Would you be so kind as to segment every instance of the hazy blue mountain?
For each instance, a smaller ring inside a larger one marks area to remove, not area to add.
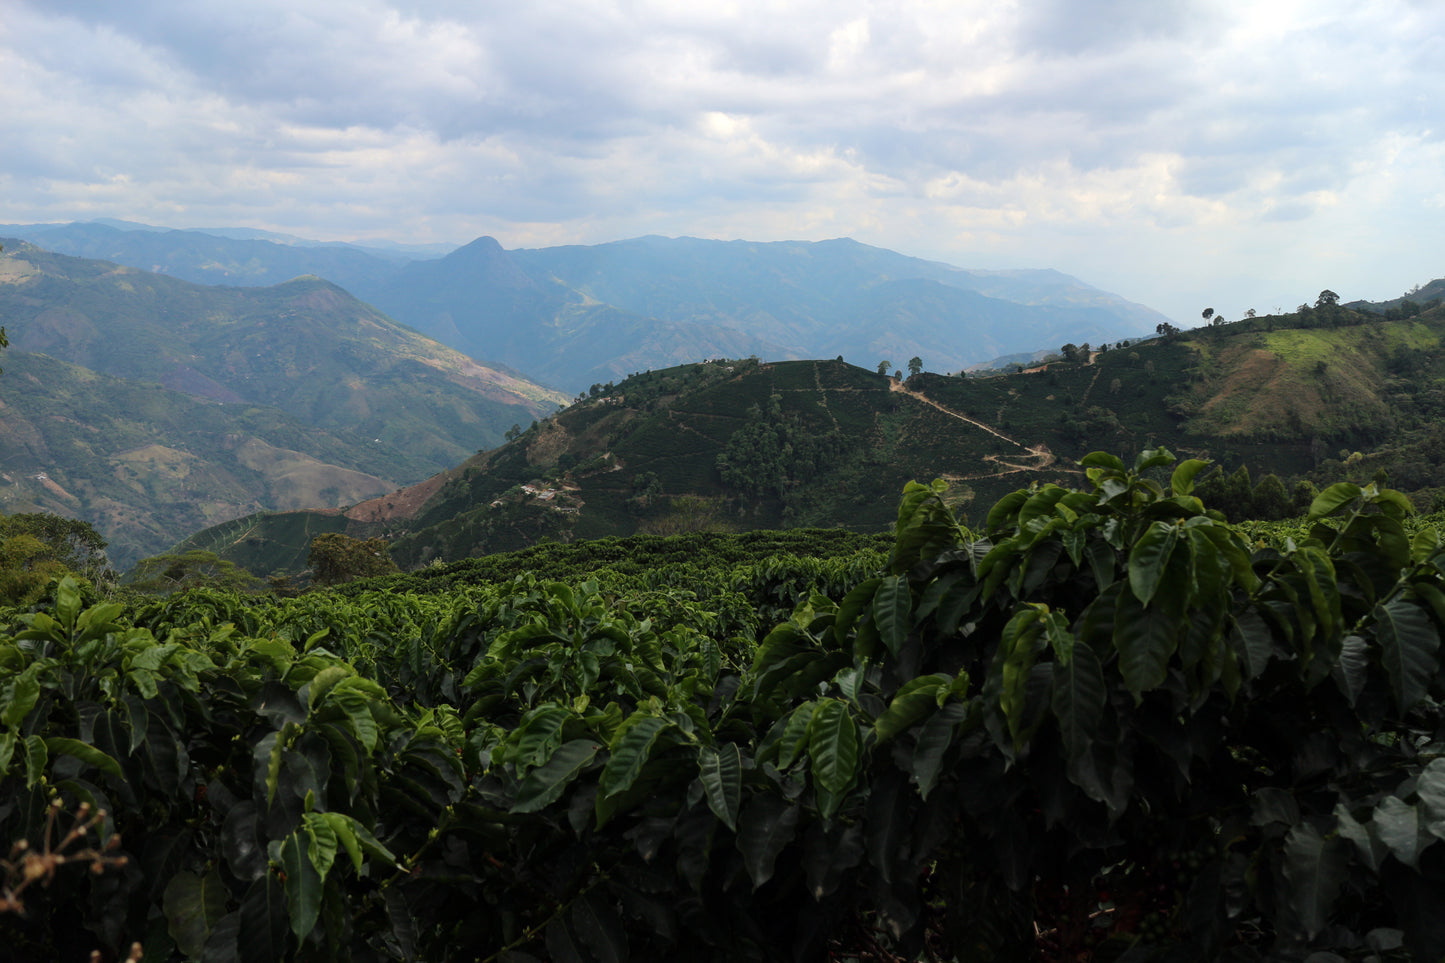
[[[504,364],[572,392],[640,371],[722,356],[780,359],[840,356],[869,368],[886,359],[901,369],[916,355],[930,371],[954,371],[1004,355],[1054,349],[1065,342],[1097,344],[1152,333],[1165,316],[1053,270],[976,271],[916,258],[847,239],[758,243],[650,236],[596,245],[505,251],[493,238],[480,238],[442,257],[411,259],[405,249],[322,244],[256,230],[161,231],[126,222],[12,227],[9,232],[63,253],[102,258],[202,283],[265,286],[307,273],[327,278],[400,321],[480,360]]]
[[[572,390],[619,379],[631,372],[713,357],[743,357],[754,354],[786,359],[797,356],[784,345],[731,327],[702,321],[656,318],[624,310],[587,296],[541,272],[524,270],[494,239],[484,236],[438,260],[413,262],[374,289],[363,289],[362,295],[390,316],[470,355],[515,367],[542,381]]]
[[[647,237],[592,246],[572,246],[510,252],[512,259],[536,277],[551,277],[596,300],[633,313],[681,322],[714,324],[777,343],[802,357],[842,356],[867,368],[884,358],[901,367],[916,354],[929,370],[950,371],[1003,354],[1058,346],[1066,341],[1098,343],[1152,332],[1165,316],[1055,271],[968,271],[843,239],[820,242],[730,242],[683,238]]]
[[[280,241],[288,236],[245,230],[229,232],[235,234],[267,234],[266,238],[232,236],[196,231],[147,228],[143,225],[115,226],[129,222],[93,222],[50,225],[0,225],[0,234],[21,238],[56,253],[112,262],[200,284],[240,286],[269,286],[303,275],[316,275],[351,290],[397,271],[409,258],[396,252],[370,251],[353,246]]]

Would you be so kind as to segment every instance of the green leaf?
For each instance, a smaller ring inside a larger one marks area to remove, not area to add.
[[[598,963],[625,963],[629,958],[627,937],[623,925],[611,903],[594,889],[573,902],[567,913],[569,926],[587,951],[587,958]]]
[[[719,749],[701,747],[698,758],[700,777],[710,809],[731,830],[736,831],[742,789],[740,751],[735,743],[726,743]]]
[[[291,929],[297,938],[304,941],[314,928],[319,918],[324,887],[324,882],[308,852],[309,836],[299,829],[283,840],[280,853],[281,868],[285,874],[284,890]]]
[[[162,900],[168,931],[179,949],[189,958],[197,959],[201,957],[211,930],[226,911],[227,892],[214,865],[204,878],[186,869],[176,874],[165,887]]]
[[[630,789],[641,773],[658,738],[672,724],[667,720],[638,710],[623,726],[612,742],[609,759],[605,765],[599,780],[599,794],[602,799]]]
[[[317,707],[335,685],[355,672],[348,666],[338,666],[334,665],[323,669],[314,676],[308,686],[308,708],[314,712]]]
[[[1147,609],[1131,592],[1121,592],[1115,614],[1114,643],[1119,655],[1118,668],[1126,687],[1136,695],[1161,685],[1166,678],[1168,663],[1176,647],[1179,633],[1171,618],[1159,608]]]
[[[1413,504],[1405,495],[1398,491],[1390,489],[1381,489],[1373,496],[1369,498],[1370,502],[1378,506],[1388,514],[1398,517],[1403,517],[1415,514],[1416,510]]]
[[[1210,461],[1203,459],[1187,459],[1177,466],[1171,476],[1171,489],[1175,495],[1190,495],[1194,489],[1194,480],[1198,473],[1209,465]]]
[[[258,741],[254,753],[255,761],[260,764],[264,759],[266,797],[268,806],[273,802],[279,783],[281,769],[287,743],[295,729],[294,723],[284,723],[280,732],[267,734]]]
[[[368,752],[374,751],[378,743],[380,734],[371,710],[371,703],[367,697],[356,691],[338,689],[333,691],[331,701],[345,713],[349,727],[360,745]]]
[[[1100,723],[1107,700],[1107,693],[1101,666],[1092,649],[1083,642],[1075,641],[1073,656],[1067,664],[1056,662],[1052,678],[1052,707],[1066,754],[1070,779],[1087,792],[1091,789],[1085,782],[1083,761]]]
[[[529,711],[522,718],[513,737],[516,747],[516,761],[523,766],[535,766],[547,758],[564,741],[562,736],[564,724],[576,718],[576,714],[569,708],[551,704],[545,704]]]
[[[60,755],[70,755],[119,779],[125,778],[118,762],[110,756],[95,747],[76,739],[63,737],[49,737],[44,740],[46,748],[51,756]]]
[[[1418,606],[1404,599],[1396,597],[1374,609],[1376,640],[1381,648],[1381,658],[1400,710],[1407,711],[1423,698],[1430,680],[1437,667],[1436,658],[1440,642],[1438,633],[1428,614]]]
[[[33,663],[22,672],[6,683],[0,693],[0,724],[15,728],[19,728],[37,702],[41,688],[38,678],[41,667],[40,663]]]
[[[325,820],[339,845],[344,848],[352,863],[354,870],[358,873],[362,872],[363,862],[363,855],[359,841],[352,827],[352,820],[342,813],[324,813],[320,816]]]
[[[826,818],[832,816],[841,801],[840,797],[851,788],[857,776],[859,757],[858,727],[846,703],[832,699],[821,702],[811,720],[808,750],[815,784],[822,787],[834,798],[821,814]]]
[[[1372,821],[1378,838],[1400,862],[1412,868],[1417,868],[1420,854],[1425,848],[1436,841],[1436,837],[1423,826],[1422,814],[1413,806],[1394,796],[1386,796],[1375,808],[1372,814]]]
[[[872,600],[881,580],[873,577],[861,583],[848,592],[840,604],[834,620],[833,630],[836,641],[840,644],[845,642],[849,631],[854,625],[862,612]]]
[[[1129,582],[1131,589],[1140,602],[1147,606],[1159,589],[1169,560],[1177,542],[1177,527],[1161,520],[1152,523],[1131,549],[1128,561]],[[1189,586],[1170,586],[1171,591],[1188,591]]]
[[[1361,487],[1347,482],[1341,482],[1333,485],[1318,494],[1311,504],[1307,518],[1307,524],[1332,515],[1342,507],[1352,502],[1361,495]]]
[[[546,764],[529,772],[519,785],[516,801],[510,810],[515,813],[527,813],[539,811],[557,800],[568,785],[595,756],[602,747],[592,739],[575,739],[564,744],[556,750]]]
[[[40,782],[44,775],[45,768],[48,761],[48,752],[44,741],[40,736],[32,735],[25,737],[26,759],[26,788],[30,789]]]
[[[911,628],[911,596],[907,579],[902,576],[890,576],[882,580],[874,597],[873,616],[883,642],[890,652],[896,655],[906,639]]]
[[[333,864],[338,851],[338,840],[335,832],[324,813],[309,812],[304,815],[302,829],[307,837],[307,854],[320,879],[324,882]]]
[[[1123,461],[1113,454],[1101,451],[1094,451],[1083,457],[1080,461],[1080,465],[1086,468],[1093,467],[1108,469],[1121,472],[1125,471],[1126,467]]]
[[[1428,828],[1436,836],[1445,840],[1445,759],[1438,758],[1431,761],[1424,769],[1418,778],[1416,790],[1422,806],[1424,805]]]
[[[921,719],[933,713],[938,706],[939,691],[946,690],[953,680],[946,675],[934,674],[913,679],[906,683],[898,690],[888,708],[875,720],[873,728],[879,744],[886,742],[912,726]]]
[[[1369,665],[1368,645],[1364,639],[1356,635],[1349,635],[1342,640],[1340,655],[1332,669],[1331,675],[1340,691],[1351,706],[1355,705],[1367,682]]]
[[[1018,510],[1030,497],[1028,492],[1020,490],[1012,493],[999,500],[991,509],[986,517],[985,527],[988,534],[993,535],[999,533],[1003,528],[1014,525]]]
[[[780,769],[787,769],[793,762],[807,747],[812,717],[818,706],[816,702],[810,702],[799,705],[789,717],[778,742],[778,752],[776,765]]]
[[[285,885],[275,873],[267,872],[253,882],[242,901],[240,913],[241,919],[240,931],[245,934],[239,945],[241,963],[258,963],[282,960],[287,957],[288,935],[291,919]]]
[[[1267,622],[1252,607],[1233,612],[1229,639],[1240,661],[1243,674],[1246,679],[1252,679],[1262,673],[1268,661],[1275,654],[1273,634]]]
[[[755,890],[772,878],[777,857],[794,837],[800,814],[799,807],[773,795],[757,795],[752,798],[741,816],[736,844]]]
[[[1171,451],[1165,447],[1161,446],[1157,448],[1143,450],[1135,459],[1134,472],[1141,473],[1152,468],[1174,463],[1175,457]]]
[[[80,609],[80,596],[78,584],[73,576],[67,575],[57,584],[56,599],[53,610],[60,624],[68,633],[74,628]]]
[[[961,702],[950,702],[942,707],[921,727],[910,763],[911,777],[918,787],[920,797],[926,800],[941,773],[947,751],[953,743],[956,727],[968,716],[969,704]]]
[[[1069,491],[1061,486],[1049,484],[1032,494],[1026,502],[1020,507],[1017,518],[1017,522],[1021,530],[1035,531],[1037,527],[1030,524],[1036,521],[1054,516],[1055,507]]]
[[[1311,940],[1329,924],[1331,910],[1341,887],[1349,875],[1349,855],[1343,840],[1336,836],[1325,837],[1310,823],[1300,823],[1289,831],[1284,844],[1283,885],[1277,888],[1277,898],[1290,907],[1307,937]]]
[[[0,734],[0,773],[7,772],[16,746],[17,732],[13,730],[8,730]]]
[[[1337,803],[1334,812],[1337,822],[1337,830],[1340,837],[1349,841],[1355,845],[1359,857],[1372,872],[1377,873],[1390,850],[1370,830],[1370,826],[1357,822],[1344,803]]]
[[[996,659],[999,682],[999,704],[1017,748],[1021,735],[1024,713],[1026,706],[1028,681],[1039,650],[1038,641],[1044,627],[1041,617],[1041,606],[1026,605],[1013,616],[1003,630]]]

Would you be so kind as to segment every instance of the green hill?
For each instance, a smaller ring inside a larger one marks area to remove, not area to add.
[[[210,288],[103,262],[60,256],[20,242],[6,241],[0,260],[0,314],[11,342],[0,386],[0,464],[8,480],[0,491],[0,506],[7,512],[41,509],[90,520],[110,541],[112,558],[119,565],[172,544],[190,530],[257,510],[342,505],[422,479],[502,440],[509,427],[544,416],[566,399],[507,370],[486,367],[383,316],[326,281],[302,278],[269,288]]]
[[[1381,470],[1428,508],[1445,473],[1445,442],[1437,428],[1445,419],[1445,318],[1439,308],[1403,322],[1336,307],[1196,329],[990,377],[952,377],[923,373],[903,383],[838,361],[718,362],[649,372],[602,389],[496,449],[479,454],[420,486],[358,504],[342,516],[352,535],[387,534],[402,567],[517,548],[538,542],[646,532],[810,526],[879,530],[892,523],[899,491],[908,480],[944,479],[966,518],[1009,491],[1037,480],[1068,480],[1078,459],[1091,450],[1128,451],[1164,443],[1182,456],[1211,458],[1227,471],[1246,464],[1256,479],[1273,472],[1290,485],[1297,481],[1369,480]],[[246,544],[202,532],[189,545],[223,550],[237,562],[304,558],[304,513],[247,520]]]

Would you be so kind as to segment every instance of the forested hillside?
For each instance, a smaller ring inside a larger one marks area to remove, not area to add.
[[[307,534],[319,528],[387,536],[403,566],[517,548],[544,539],[566,540],[636,532],[838,525],[874,532],[892,521],[892,493],[912,477],[948,480],[951,503],[970,520],[1008,490],[1029,482],[1078,480],[1077,460],[1090,450],[1170,443],[1188,455],[1213,459],[1216,468],[1201,484],[1232,517],[1283,517],[1303,511],[1319,486],[1342,476],[1363,483],[1386,477],[1428,510],[1440,502],[1445,446],[1437,427],[1445,418],[1445,318],[1439,308],[1396,321],[1327,304],[1291,315],[1246,319],[1121,345],[1067,346],[1051,361],[1013,373],[971,378],[925,372],[899,379],[836,361],[781,362],[722,361],[655,371],[595,387],[583,399],[512,440],[418,486],[358,504],[339,518],[293,514],[253,517],[195,536],[185,547],[213,550],[257,571],[296,570],[304,563]]]

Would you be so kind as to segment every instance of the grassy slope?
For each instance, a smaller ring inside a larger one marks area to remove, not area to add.
[[[0,511],[48,510],[88,519],[110,540],[112,560],[123,565],[171,545],[186,532],[259,509],[346,505],[418,480],[499,441],[507,427],[543,415],[565,398],[506,371],[484,367],[393,322],[324,281],[300,279],[270,288],[208,288],[101,262],[58,256],[24,244],[7,243],[0,261],[0,313],[12,342],[0,387],[0,465],[8,479],[0,489]]]
[[[180,534],[271,505],[348,504],[395,488],[405,477],[376,475],[356,467],[352,446],[324,430],[305,425],[271,407],[207,402],[161,387],[112,378],[41,355],[7,351],[0,394],[0,512],[43,511],[88,519],[109,541],[111,562],[123,566],[171,545]]]

